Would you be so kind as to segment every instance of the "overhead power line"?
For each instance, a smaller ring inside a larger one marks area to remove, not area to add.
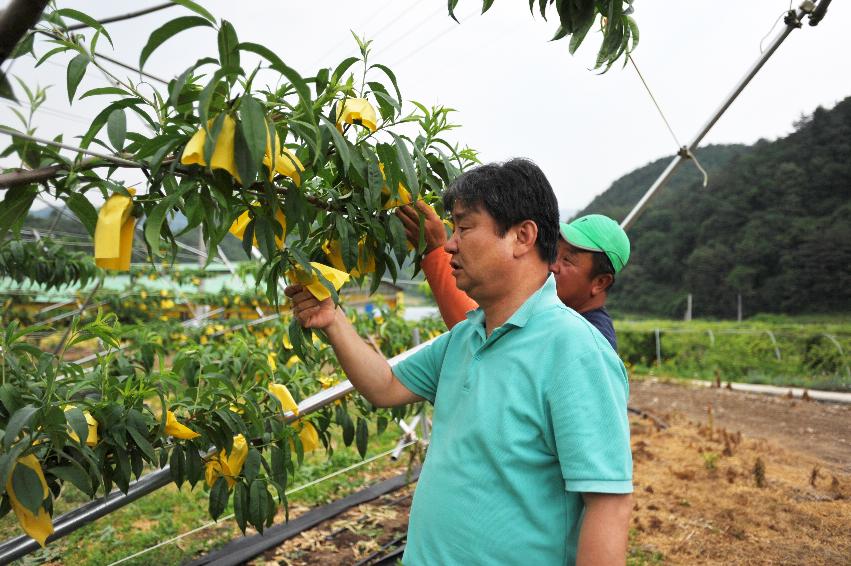
[[[171,7],[179,5],[170,1],[166,3],[118,16],[109,17],[98,21],[101,25],[105,24],[131,19]],[[74,31],[82,29],[90,28],[89,24],[81,23],[66,27],[67,31]]]

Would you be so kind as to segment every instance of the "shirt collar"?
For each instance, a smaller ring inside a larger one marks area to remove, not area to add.
[[[553,275],[549,274],[543,285],[534,293],[527,298],[524,302],[502,326],[509,325],[522,328],[533,315],[553,305],[561,304],[556,293],[556,283]],[[483,309],[480,307],[467,313],[467,318],[471,324],[483,327],[485,323],[485,317]]]

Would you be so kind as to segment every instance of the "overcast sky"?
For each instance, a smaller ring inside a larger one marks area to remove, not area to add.
[[[480,151],[484,162],[523,156],[537,161],[552,182],[563,210],[578,210],[623,174],[671,153],[677,148],[633,68],[616,66],[603,76],[590,70],[601,36],[591,33],[575,58],[568,54],[568,41],[548,42],[556,26],[530,14],[526,0],[497,0],[489,13],[480,16],[481,0],[460,0],[457,10],[460,26],[447,16],[445,0],[275,0],[199,0],[211,13],[234,24],[240,40],[265,44],[306,77],[322,66],[333,66],[357,51],[349,29],[373,39],[374,58],[395,70],[404,99],[457,108],[456,121],[462,125],[453,138]],[[762,37],[767,45],[784,24],[776,20],[790,7],[788,0],[751,0],[726,4],[711,0],[637,0],[635,17],[642,35],[634,57],[683,145],[690,140],[759,55]],[[760,138],[772,139],[790,133],[794,121],[819,105],[830,107],[851,93],[851,68],[842,53],[847,53],[847,25],[851,18],[851,1],[834,2],[821,25],[795,30],[711,132],[703,143],[751,143]],[[40,135],[51,136],[64,131],[66,140],[83,133],[106,99],[100,96],[67,104],[64,55],[35,70],[31,58],[16,60],[11,71],[30,84],[53,85],[45,110],[37,119]],[[196,28],[171,39],[149,59],[145,70],[168,80],[199,58],[216,54],[215,31]],[[151,31],[170,19],[189,13],[178,6],[108,27],[116,46],[114,52],[104,40],[98,50],[134,65]],[[159,3],[118,0],[106,2],[56,0],[59,7],[74,7],[101,19]],[[104,77],[91,68],[78,92],[105,84]],[[0,124],[16,124],[4,101],[0,110]],[[125,172],[127,183],[135,182],[137,173]],[[48,46],[41,44],[36,53],[43,54]]]

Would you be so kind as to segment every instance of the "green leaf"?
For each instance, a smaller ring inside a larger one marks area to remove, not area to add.
[[[343,74],[354,64],[361,60],[357,57],[349,57],[341,62],[335,69],[332,74],[332,80],[337,81],[342,78]]]
[[[209,164],[212,154],[212,148],[214,144],[214,140],[217,140],[219,131],[226,112],[222,112],[217,115],[212,128],[208,127],[209,113],[209,109],[212,98],[222,78],[231,71],[221,68],[214,72],[209,82],[204,88],[199,96],[197,108],[202,127],[207,130],[207,138],[205,144],[205,161]],[[207,147],[211,148],[209,155],[207,152]]]
[[[219,59],[222,67],[239,67],[240,63],[239,44],[235,29],[231,23],[223,19],[220,27],[217,39],[218,43]]]
[[[256,99],[248,95],[243,95],[239,112],[240,122],[239,127],[244,137],[245,144],[248,151],[249,158],[255,169],[259,170],[261,163],[266,151],[267,131],[267,127],[263,107]]]
[[[146,61],[155,50],[166,41],[181,31],[195,27],[213,27],[210,19],[194,16],[184,16],[168,21],[167,23],[153,31],[149,37],[148,41],[141,51],[139,65],[142,69]]]
[[[369,68],[376,68],[382,71],[390,80],[394,88],[396,95],[396,99],[401,106],[402,99],[400,91],[398,85],[396,77],[393,71],[385,65],[376,63]]]
[[[169,472],[173,482],[180,488],[185,480],[186,478],[186,463],[183,446],[177,444],[173,449],[169,462]],[[211,494],[211,506],[212,504],[212,492]]]
[[[288,483],[287,468],[285,458],[289,458],[289,451],[286,451],[277,446],[273,446],[271,452],[272,481],[279,485],[282,492],[285,492]],[[279,492],[279,496],[283,496],[283,494]]]
[[[234,160],[242,185],[248,187],[254,183],[257,177],[260,161],[252,158],[247,135],[244,130],[244,125],[241,121],[236,124],[234,136]]]
[[[377,156],[370,151],[367,157],[368,170],[367,174],[368,186],[367,202],[369,206],[370,210],[377,210],[380,206],[381,192],[385,182],[379,166],[379,162]]]
[[[85,444],[88,437],[88,424],[82,410],[77,407],[73,407],[64,412],[67,423],[76,434],[80,444]]]
[[[65,482],[69,482],[79,489],[79,490],[88,495],[93,495],[93,491],[89,475],[79,467],[71,465],[72,466],[66,466],[49,468],[47,473]]]
[[[126,98],[112,103],[99,113],[93,120],[91,125],[81,140],[80,145],[81,148],[87,148],[100,130],[107,122],[114,109],[121,108],[125,108],[137,105],[143,102],[140,98]]]
[[[128,423],[127,430],[133,440],[140,449],[150,463],[156,462],[156,456],[152,445],[145,436],[145,431],[139,430],[140,426],[134,426],[134,423]]]
[[[14,92],[5,72],[0,71],[0,98],[5,98],[17,102],[17,98],[15,97]]]
[[[228,484],[224,476],[219,476],[219,477],[211,489],[209,499],[209,512],[211,517],[216,521],[228,504],[229,494]]]
[[[201,6],[198,4],[190,0],[171,0],[176,4],[183,6],[207,19],[211,24],[215,24],[216,21],[213,15]]]
[[[405,143],[396,133],[390,132],[395,142],[395,147],[400,166],[405,176],[407,187],[415,196],[419,193],[419,184],[413,161]]]
[[[33,53],[33,49],[35,32],[29,32],[18,43],[8,57],[9,59],[13,59],[29,53]]]
[[[336,230],[341,250],[341,256],[344,264],[348,271],[358,266],[358,254],[357,239],[354,237],[350,237],[352,231],[348,222],[341,215],[337,215],[335,220]]]
[[[21,406],[17,398],[20,393],[18,389],[10,383],[6,383],[0,386],[0,401],[9,415],[14,412]],[[37,356],[42,352],[36,348],[34,352],[30,352]],[[30,346],[29,344],[19,343],[19,346]],[[0,486],[2,486],[4,482],[0,481]],[[6,340],[7,345],[11,340]],[[0,476],[0,480],[3,480],[2,476]]]
[[[351,161],[351,155],[349,145],[347,141],[337,129],[335,124],[331,122],[328,118],[324,116],[320,116],[323,123],[320,127],[330,134],[333,142],[337,150],[337,153],[341,160],[343,167],[344,174],[348,173],[349,168]]]
[[[390,232],[390,242],[394,251],[399,264],[402,265],[407,254],[407,237],[403,224],[396,214],[387,216],[388,228]]]
[[[27,426],[37,410],[33,405],[29,404],[12,414],[8,422],[3,439],[3,447],[8,450],[12,443],[16,441],[23,428]]]
[[[245,534],[247,524],[249,495],[248,490],[244,483],[239,482],[235,485],[234,494],[234,502],[233,500],[234,513],[237,524],[241,531]]]
[[[254,236],[257,240],[259,249],[265,258],[270,258],[274,253],[277,248],[277,244],[275,238],[275,229],[273,223],[278,221],[273,221],[270,217],[263,215],[258,215],[255,220],[254,231]]]
[[[350,416],[346,410],[341,407],[340,406],[338,416],[339,420],[338,421],[343,430],[343,439],[345,446],[350,446],[354,440],[355,432],[355,426]]]
[[[105,95],[126,95],[130,94],[123,89],[116,87],[101,87],[89,90],[79,97],[80,100],[90,96]]]
[[[356,431],[356,445],[358,452],[363,459],[366,456],[368,443],[368,437],[369,433],[367,420],[362,417],[358,417]]]
[[[248,503],[249,517],[249,522],[262,534],[268,510],[268,494],[265,484],[259,480],[254,480],[250,486]]]
[[[242,50],[252,52],[265,58],[271,63],[271,67],[286,77],[296,90],[304,110],[305,118],[315,123],[310,94],[310,90],[305,80],[296,71],[285,64],[274,52],[263,46],[255,43],[245,42],[239,44],[239,49]]]
[[[55,54],[62,53],[71,49],[71,48],[64,46],[59,46],[47,52],[43,55],[39,59],[34,66],[38,67],[47,60]]]
[[[14,468],[12,475],[12,487],[17,498],[20,503],[34,514],[37,514],[40,507],[44,499],[44,490],[39,477],[35,471],[28,466],[18,463]]]
[[[98,21],[89,15],[74,9],[68,8],[62,8],[64,9],[55,10],[52,15],[65,18],[70,18],[80,22],[100,32],[107,38],[111,45],[113,45],[111,37],[103,25]]]
[[[626,35],[631,36],[632,40],[628,51],[631,52],[636,49],[639,43],[639,29],[634,19],[630,16],[624,16],[627,23],[629,33]]]
[[[397,111],[401,110],[399,103],[390,95],[382,84],[377,82],[369,82],[367,83],[376,99],[378,103],[381,116],[384,119],[390,119],[394,117],[396,112]]]
[[[144,231],[146,242],[154,254],[159,255],[161,242],[160,235],[162,230],[162,226],[167,214],[172,207],[176,206],[185,193],[195,187],[194,183],[182,183],[176,190],[165,197],[147,214]]]
[[[19,443],[12,447],[10,451],[0,454],[0,486],[5,486],[8,482],[13,466],[17,459],[26,447],[26,443]]]
[[[327,68],[321,68],[317,73],[315,80],[316,93],[318,97],[326,88],[328,84],[329,74],[330,70]]]
[[[448,12],[449,14],[452,18],[454,20],[458,23],[460,23],[454,13],[454,9],[455,9],[457,5],[459,0],[448,0]]]
[[[33,185],[26,186],[7,190],[3,200],[0,204],[0,240],[4,237],[8,229],[27,216],[32,204],[38,193],[37,187]]]
[[[494,2],[494,0],[484,0],[483,3],[482,12],[480,13],[484,14],[490,9]]]
[[[184,71],[175,79],[170,88],[170,96],[169,101],[172,106],[177,106],[179,102],[179,97],[190,75],[199,67],[208,64],[218,64],[217,60],[211,57],[207,57],[198,60],[191,66]]]
[[[203,477],[204,473],[203,461],[199,452],[199,451],[190,445],[187,445],[185,452],[186,478],[192,487]]]
[[[124,110],[119,108],[114,110],[110,115],[107,121],[107,135],[114,149],[119,153],[123,150],[126,136],[126,116]]]
[[[77,54],[69,63],[67,69],[67,87],[69,102],[73,102],[75,92],[85,73],[86,68],[90,60],[87,54]]]
[[[256,448],[251,447],[248,452],[243,468],[243,473],[247,482],[252,482],[258,475],[261,463],[261,454]]]

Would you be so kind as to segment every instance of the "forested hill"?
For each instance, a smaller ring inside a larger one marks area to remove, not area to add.
[[[629,231],[634,253],[613,289],[609,303],[616,312],[680,317],[684,312],[688,292],[694,295],[694,316],[735,317],[737,294],[742,294],[745,317],[760,312],[790,313],[851,312],[851,97],[829,110],[820,108],[797,123],[795,132],[773,142],[761,140],[752,146],[709,146],[696,152],[699,160],[711,175],[708,188],[701,187],[701,177],[693,164],[686,163]],[[673,158],[668,156],[622,177],[578,215],[602,212],[620,221]]]

